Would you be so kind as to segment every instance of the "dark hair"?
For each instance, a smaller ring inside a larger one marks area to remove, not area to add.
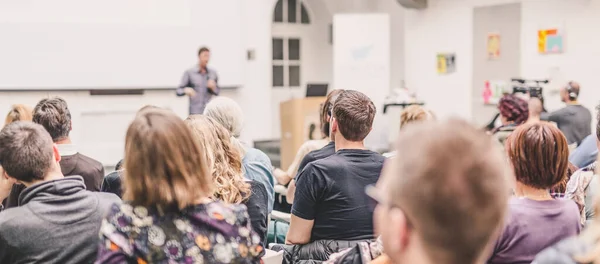
[[[121,159],[115,166],[115,170],[117,171],[122,170],[123,166],[123,159]]]
[[[337,120],[339,131],[346,140],[353,141],[362,141],[370,133],[376,112],[376,108],[372,101],[364,94],[360,92],[351,90],[347,90],[340,93],[335,102],[333,108],[333,117]]]
[[[562,182],[567,175],[569,151],[567,140],[561,131],[556,127],[549,123],[541,122],[518,127],[509,137],[506,143],[508,156],[513,166],[516,180],[521,183],[539,189],[549,189]]]
[[[65,100],[59,97],[50,98],[43,99],[34,107],[33,122],[34,122],[43,126],[48,132],[54,142],[66,139],[69,135],[71,128],[71,114],[68,108],[68,106]]]
[[[515,96],[511,94],[505,96],[500,99],[498,106],[501,115],[509,121],[514,121],[518,126],[528,120],[529,114],[528,103],[524,100]]]
[[[321,125],[320,127],[323,134],[327,137],[329,137],[330,129],[330,122],[329,117],[331,117],[333,106],[335,101],[341,92],[345,90],[341,89],[335,89],[328,93],[325,101],[322,105],[321,108],[320,117]]]
[[[203,156],[203,152],[191,131],[182,120],[171,111],[160,109],[149,109],[138,114],[128,128],[125,141],[124,180],[124,193],[123,198],[135,205],[150,207],[156,206],[168,211],[175,211],[197,203],[199,199],[209,197],[212,193],[213,184],[207,160]]]
[[[210,52],[210,49],[207,47],[204,46],[200,48],[198,52],[198,56],[199,56],[204,52]]]
[[[503,221],[510,188],[507,180],[505,167],[501,153],[495,150],[493,143],[486,134],[465,121],[454,119],[440,122],[424,122],[410,125],[401,131],[396,145],[406,151],[399,151],[396,157],[387,164],[381,184],[386,192],[387,198],[402,209],[422,241],[428,256],[435,263],[475,263],[497,232]]]
[[[9,176],[23,182],[31,182],[35,180],[43,180],[46,173],[52,165],[53,159],[53,143],[51,138],[47,131],[40,125],[27,121],[18,121],[5,126],[0,132],[0,163]]]

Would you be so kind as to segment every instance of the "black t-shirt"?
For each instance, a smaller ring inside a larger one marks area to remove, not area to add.
[[[250,217],[252,228],[257,234],[261,239],[263,247],[265,246],[267,241],[268,221],[268,193],[264,184],[254,181],[250,181],[249,183],[251,187],[251,194],[247,200],[242,203],[247,206],[248,213]]]
[[[378,181],[385,159],[382,155],[368,150],[343,149],[329,157],[309,163],[297,178],[297,188],[295,192],[295,201],[292,208],[292,214],[305,220],[314,220],[314,225],[312,230],[311,241],[323,239],[344,240],[373,239],[373,211],[369,205],[368,198],[365,193],[365,187]]]
[[[306,166],[308,164],[311,162],[325,158],[326,158],[334,154],[335,154],[335,145],[334,141],[330,141],[327,145],[320,149],[312,151],[305,155],[305,156],[302,160],[298,168],[298,171],[296,175],[296,178],[302,171]]]
[[[575,143],[578,145],[582,142],[584,138],[591,134],[592,130],[591,126],[592,118],[591,112],[585,107],[581,105],[569,105],[555,112],[550,113],[547,117],[548,120],[557,123],[558,128],[561,130],[567,139],[569,145]]]

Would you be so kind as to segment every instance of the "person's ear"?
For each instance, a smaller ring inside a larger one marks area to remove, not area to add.
[[[401,253],[405,251],[408,247],[410,242],[411,229],[410,228],[406,217],[403,211],[396,208],[390,209],[388,214],[390,223],[389,226],[390,227],[388,231],[394,239],[391,239],[391,241],[387,241],[388,245],[385,245],[393,250],[393,251]]]
[[[338,123],[337,119],[333,118],[331,118],[331,132],[334,133],[338,131]]]
[[[12,184],[20,183],[19,182],[19,181],[12,177],[7,174],[5,170],[1,170],[2,172],[1,178],[2,177],[7,181]]]
[[[53,151],[54,159],[56,162],[60,162],[61,160],[61,158],[60,153],[56,144],[53,144]]]

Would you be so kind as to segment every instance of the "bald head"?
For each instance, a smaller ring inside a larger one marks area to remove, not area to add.
[[[580,93],[580,88],[581,88],[579,83],[572,81],[571,80],[566,86],[561,89],[561,97],[563,102],[567,102],[576,101]]]
[[[535,117],[539,119],[540,116],[543,111],[543,106],[542,102],[539,98],[535,97],[531,97],[533,98],[530,98],[528,104],[529,112],[529,116],[530,118],[534,118]]]

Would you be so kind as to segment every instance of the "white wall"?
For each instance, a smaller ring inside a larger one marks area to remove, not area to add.
[[[569,80],[581,81],[582,87],[581,102],[591,109],[600,101],[600,80],[593,71],[597,68],[593,60],[599,56],[600,30],[596,27],[600,22],[600,0],[431,0],[430,5],[425,11],[407,10],[405,14],[405,53],[406,57],[405,70],[407,86],[417,91],[431,109],[442,117],[454,115],[469,119],[472,117],[471,101],[472,78],[472,47],[473,7],[522,2],[521,68],[522,78],[550,78],[555,79],[548,89],[555,88]],[[566,31],[566,53],[558,55],[538,55],[537,50],[537,30],[547,27],[563,26]],[[455,52],[457,56],[457,72],[449,75],[437,75],[435,68],[435,55],[439,52]],[[546,99],[548,108],[553,109],[561,107],[560,99],[548,91]]]

